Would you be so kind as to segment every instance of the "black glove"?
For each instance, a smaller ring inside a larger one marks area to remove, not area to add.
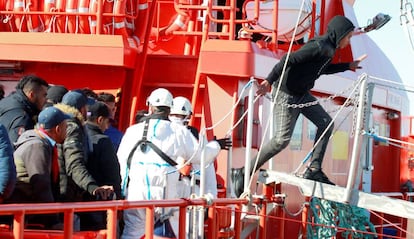
[[[220,146],[221,149],[224,150],[229,150],[230,147],[232,147],[232,142],[230,138],[225,138],[217,139],[215,135],[214,137],[214,140],[218,142]]]

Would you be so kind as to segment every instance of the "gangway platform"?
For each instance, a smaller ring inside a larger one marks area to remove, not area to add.
[[[346,201],[346,188],[322,183],[306,179],[287,173],[269,170],[262,170],[259,175],[258,181],[265,184],[276,183],[284,183],[297,186],[303,195],[309,197],[316,197],[332,201],[353,205],[362,208],[410,219],[414,219],[414,203],[407,201],[386,196],[386,194],[380,194],[368,193],[356,190],[351,191],[352,196],[350,201]]]

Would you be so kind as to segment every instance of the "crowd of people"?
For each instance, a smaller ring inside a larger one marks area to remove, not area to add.
[[[115,127],[116,97],[110,93],[104,92],[96,93],[87,88],[70,90],[61,85],[49,85],[46,80],[34,75],[28,75],[21,78],[14,91],[1,100],[0,109],[0,183],[0,203],[11,203],[77,202],[103,200],[146,200],[189,197],[192,192],[198,191],[199,174],[195,173],[197,185],[190,185],[190,172],[198,172],[200,168],[201,152],[198,145],[198,132],[187,124],[193,110],[190,103],[185,97],[174,97],[168,90],[161,88],[154,90],[148,98],[148,109],[137,112],[136,123],[127,129],[125,134]],[[139,238],[144,234],[145,210],[129,209],[120,218],[119,235],[123,238]],[[217,197],[217,183],[215,179],[213,162],[220,149],[229,149],[231,141],[227,138],[210,141],[206,146],[209,181],[206,194],[212,198]],[[95,212],[75,213],[74,231],[106,229],[106,211]],[[44,215],[31,215],[26,218],[26,228],[63,229],[63,216],[59,214],[46,214]],[[172,232],[176,234],[177,222],[174,209],[170,209]],[[0,217],[0,221],[8,223],[11,217]],[[162,213],[158,211],[157,218],[161,217]]]

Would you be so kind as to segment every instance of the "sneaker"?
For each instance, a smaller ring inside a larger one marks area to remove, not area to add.
[[[329,179],[321,169],[318,169],[312,170],[309,168],[308,168],[303,175],[303,178],[328,184],[332,185],[336,185],[334,183],[329,180]]]
[[[244,191],[244,168],[232,168],[231,171],[231,176],[233,188],[236,195],[238,198]]]

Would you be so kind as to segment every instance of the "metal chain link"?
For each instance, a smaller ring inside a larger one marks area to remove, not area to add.
[[[348,92],[352,90],[358,83],[358,81],[354,81],[352,85],[342,91],[325,98],[321,99],[321,102],[325,102],[332,101],[337,97],[343,95]],[[317,100],[313,101],[299,104],[293,104],[283,103],[280,105],[290,108],[303,108],[313,106],[319,104],[319,100]],[[339,108],[332,112],[338,111],[340,107],[337,107]]]

